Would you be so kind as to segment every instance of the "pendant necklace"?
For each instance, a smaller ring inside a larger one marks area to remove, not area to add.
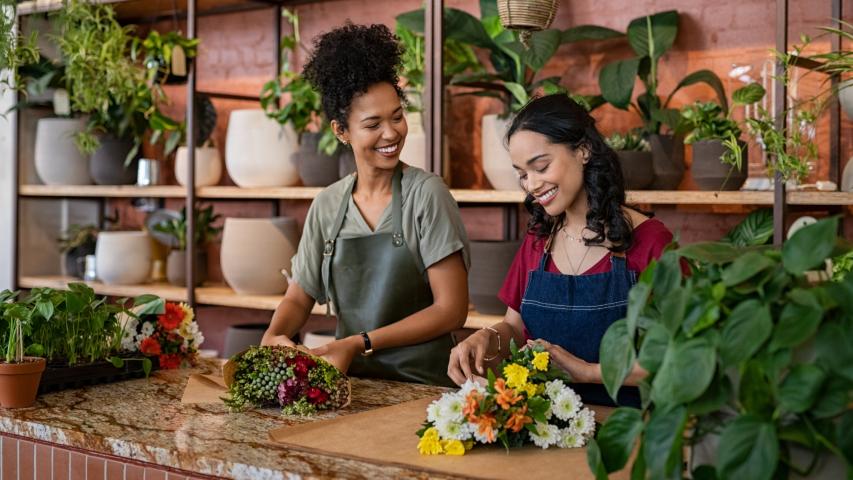
[[[563,247],[564,253],[571,269],[572,269],[573,275],[577,276],[580,268],[582,267],[585,260],[592,246],[587,244],[584,253],[577,267],[575,267],[573,263],[569,254],[568,249],[564,241]],[[570,240],[577,243],[585,244],[585,239],[581,236],[580,238],[573,236],[563,229],[563,233],[567,240]]]

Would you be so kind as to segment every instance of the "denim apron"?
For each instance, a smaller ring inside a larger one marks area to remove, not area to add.
[[[524,324],[533,340],[539,338],[560,346],[570,353],[590,363],[599,363],[599,350],[602,338],[609,325],[626,316],[629,291],[636,281],[636,274],[628,270],[625,255],[610,254],[611,268],[610,272],[585,275],[567,275],[545,271],[550,255],[551,240],[549,238],[537,269],[529,272],[520,312]],[[583,384],[575,383],[570,386],[580,395],[585,403],[600,405],[615,405],[602,384]],[[616,397],[620,405],[640,407],[640,397],[638,387],[622,387]]]
[[[432,292],[424,275],[424,271],[406,245],[402,225],[402,165],[398,164],[392,179],[392,233],[382,233],[352,238],[338,238],[349,206],[355,179],[350,184],[342,200],[331,235],[325,242],[322,270],[322,277],[327,301],[333,302],[338,320],[336,334],[338,339],[371,331],[398,321],[428,307],[433,304]],[[379,378],[447,386],[455,386],[446,373],[450,350],[453,345],[450,333],[419,344],[379,350],[370,356],[355,356],[347,373],[354,376]]]

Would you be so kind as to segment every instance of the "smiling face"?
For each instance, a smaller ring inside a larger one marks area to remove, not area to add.
[[[337,121],[332,120],[332,126],[339,138],[351,144],[357,164],[380,169],[392,169],[397,165],[408,131],[401,101],[395,88],[386,81],[370,86],[366,92],[353,98],[345,130]]]
[[[547,137],[541,134],[527,130],[520,130],[511,136],[509,144],[509,153],[523,189],[535,197],[535,202],[540,204],[549,216],[556,216],[570,209],[578,201],[586,198],[583,182],[583,170],[587,161],[584,153],[570,148],[566,145],[551,143]]]

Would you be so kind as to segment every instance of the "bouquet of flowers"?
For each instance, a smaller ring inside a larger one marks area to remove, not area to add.
[[[565,384],[567,377],[559,368],[551,364],[548,352],[538,344],[520,351],[511,341],[511,357],[500,364],[499,369],[503,376],[498,379],[490,369],[488,373],[488,386],[470,380],[458,391],[445,394],[427,407],[427,421],[417,433],[420,438],[418,449],[422,455],[462,455],[476,443],[489,444],[499,441],[506,448],[521,446],[531,441],[537,446],[544,449],[554,446],[561,448],[583,447],[596,431],[594,413],[583,405],[579,396]]]
[[[199,347],[204,342],[204,337],[194,319],[194,310],[184,303],[165,302],[163,314],[137,314],[131,310],[132,315],[128,315],[123,322],[123,335],[121,344],[124,351],[133,353],[138,352],[147,357],[157,357],[159,368],[164,369],[176,369],[186,362],[194,366]]]
[[[253,407],[258,408],[280,406],[284,415],[311,415],[323,410],[343,408],[350,403],[350,384],[346,375],[325,360],[293,347],[275,346],[254,346],[230,359],[223,368],[225,382],[228,387],[229,398],[224,399],[225,403],[234,410],[238,411]]]

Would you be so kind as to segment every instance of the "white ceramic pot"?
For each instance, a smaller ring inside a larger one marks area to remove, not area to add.
[[[847,162],[845,167],[843,171],[841,183],[841,191],[846,192],[853,192],[853,156]]]
[[[237,292],[243,294],[281,294],[287,289],[287,281],[281,270],[291,271],[291,260],[296,251],[299,239],[296,219],[288,217],[274,218],[225,218],[220,260],[222,272],[227,283]]]
[[[291,159],[291,155],[298,149],[298,138],[292,127],[288,125],[282,126],[266,116],[262,109],[236,110],[231,112],[227,131],[225,155],[226,168],[233,181],[240,187],[266,187],[291,186],[299,183],[298,169]]]
[[[216,147],[196,147],[195,152],[195,187],[213,186],[219,183],[222,173],[222,163],[219,151]],[[179,147],[176,152],[175,175],[177,181],[181,186],[186,186],[188,182],[188,151],[187,147]]]
[[[839,101],[843,110],[849,119],[853,120],[853,80],[849,80],[839,85]]]
[[[426,137],[422,121],[422,113],[418,112],[412,112],[406,114],[406,119],[408,126],[408,132],[403,149],[400,155],[400,160],[407,164],[427,171],[426,148]]]
[[[45,118],[38,121],[37,128],[34,161],[36,172],[44,184],[51,185],[87,185],[92,184],[89,169],[89,157],[80,153],[74,142],[74,136],[85,129],[85,119]]]
[[[517,175],[514,171],[508,151],[504,145],[504,138],[510,123],[510,118],[503,119],[493,114],[483,116],[482,123],[482,160],[484,173],[495,190],[521,190]]]
[[[98,277],[104,284],[128,285],[145,283],[148,279],[151,269],[151,246],[148,234],[142,231],[120,231],[116,232],[99,232],[96,247],[96,268]]]

